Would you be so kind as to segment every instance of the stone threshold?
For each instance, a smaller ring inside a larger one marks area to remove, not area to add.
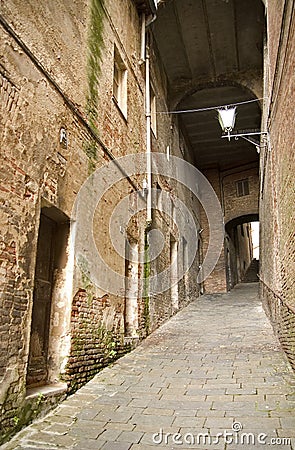
[[[33,399],[41,395],[44,397],[55,395],[57,395],[68,392],[67,391],[67,384],[65,383],[59,382],[61,383],[55,383],[29,388],[26,390],[26,394],[25,398],[26,400]]]

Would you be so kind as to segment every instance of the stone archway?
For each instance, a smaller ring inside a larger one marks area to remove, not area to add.
[[[257,275],[259,267],[259,261],[255,260],[253,256],[252,230],[251,223],[259,221],[259,215],[254,212],[252,213],[236,217],[226,223],[225,228],[225,259],[227,284],[228,290],[232,289],[237,283],[247,281],[247,272],[253,271],[253,277],[248,281],[258,281]]]
[[[259,98],[249,89],[236,82],[228,80],[224,82],[211,82],[200,85],[198,90],[190,91],[185,95],[177,106],[177,111],[180,111],[179,116],[180,127],[185,140],[191,149],[195,164],[200,170],[218,166],[220,171],[228,170],[238,166],[244,166],[249,163],[258,165],[258,155],[255,146],[242,139],[237,140],[233,139],[230,142],[226,139],[221,139],[222,132],[217,119],[217,112],[215,107],[232,104],[237,104],[237,112],[235,129],[240,130],[259,130],[261,122],[261,107]]]
[[[241,73],[231,73],[218,77],[218,80],[212,77],[206,78],[207,79],[194,78],[184,83],[179,89],[175,89],[174,95],[170,97],[170,105],[172,110],[178,110],[182,109],[182,105],[185,103],[186,99],[198,92],[207,89],[213,89],[221,87],[236,87],[245,93],[246,98],[251,99],[261,99],[263,96],[263,87],[261,82],[262,74],[261,70],[254,70]]]

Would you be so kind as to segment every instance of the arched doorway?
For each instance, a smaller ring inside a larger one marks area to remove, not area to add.
[[[259,237],[257,234],[257,224],[259,220],[259,215],[255,213],[236,217],[225,224],[225,249],[226,271],[227,286],[228,290],[232,289],[237,283],[244,282],[258,282],[259,260],[257,257],[257,247],[255,252],[254,251],[254,241],[256,246],[257,246],[257,237],[259,242]]]

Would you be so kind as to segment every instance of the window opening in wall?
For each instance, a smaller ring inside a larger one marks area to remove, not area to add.
[[[249,179],[244,179],[236,182],[236,188],[237,196],[240,197],[244,196],[249,195]]]
[[[115,46],[114,55],[113,81],[113,98],[115,102],[120,109],[124,116],[127,117],[127,70],[117,48]]]
[[[183,236],[182,240],[183,250],[183,261],[184,277],[184,281],[185,295],[189,294],[188,293],[188,271],[188,248],[186,239]]]
[[[176,212],[175,205],[172,199],[171,204],[171,215],[173,223],[172,226],[176,223]]]
[[[181,153],[184,159],[185,157],[185,140],[182,134],[180,134],[179,139],[179,148]]]
[[[157,209],[160,211],[162,210],[162,189],[160,185],[158,184],[160,183],[156,183],[156,191],[157,189],[156,193],[157,197],[156,204]]]
[[[179,305],[178,302],[178,282],[177,284],[178,276],[178,244],[176,240],[171,236],[170,241],[170,277],[171,289],[170,287],[171,294],[171,298],[172,310],[174,311],[178,310]]]

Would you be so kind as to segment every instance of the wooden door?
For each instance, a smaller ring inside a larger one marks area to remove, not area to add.
[[[47,364],[51,302],[53,277],[54,249],[53,241],[56,228],[56,223],[51,219],[41,213],[37,250],[35,274],[35,281],[33,299],[33,303],[29,357],[27,375],[27,385],[38,385],[45,384],[47,380]]]

